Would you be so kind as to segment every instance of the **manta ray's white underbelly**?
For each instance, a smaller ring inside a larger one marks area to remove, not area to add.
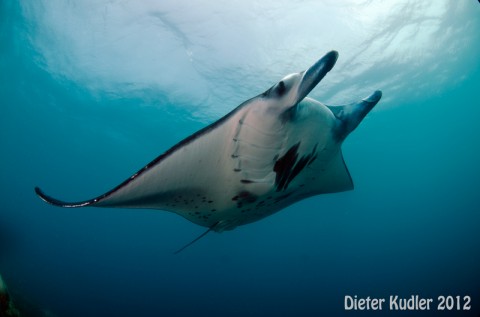
[[[318,138],[312,138],[310,134],[292,133],[292,127],[278,122],[268,125],[268,120],[250,112],[241,112],[230,120],[231,124],[225,127],[217,137],[225,138],[220,142],[224,147],[215,153],[221,153],[222,158],[216,161],[216,167],[206,168],[198,171],[198,177],[211,180],[213,177],[202,177],[207,169],[215,174],[214,180],[207,183],[203,186],[189,192],[200,199],[201,206],[186,206],[180,211],[176,205],[175,211],[191,221],[204,226],[211,227],[216,231],[230,230],[237,226],[252,222],[270,215],[287,206],[303,198],[328,190],[328,183],[323,176],[329,171],[330,160],[336,156],[340,147],[328,141],[318,145]],[[186,192],[176,200],[185,199]]]

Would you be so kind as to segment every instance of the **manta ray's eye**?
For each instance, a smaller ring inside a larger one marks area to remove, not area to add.
[[[276,89],[276,91],[279,96],[283,95],[286,89],[285,84],[283,81],[280,81],[277,86]]]

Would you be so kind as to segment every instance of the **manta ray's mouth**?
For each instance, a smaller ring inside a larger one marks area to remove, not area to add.
[[[303,76],[300,84],[298,90],[297,98],[297,102],[299,102],[305,98],[310,92],[325,76],[334,66],[338,58],[338,52],[333,50],[326,54],[313,65],[305,71],[303,72]]]

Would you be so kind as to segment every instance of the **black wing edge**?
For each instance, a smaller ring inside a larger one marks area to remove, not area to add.
[[[71,208],[84,207],[93,205],[114,193],[127,185],[137,177],[163,161],[166,158],[180,148],[186,145],[205,134],[216,128],[225,122],[238,111],[242,108],[252,99],[257,97],[254,97],[244,102],[223,117],[184,139],[156,158],[133,175],[111,190],[100,196],[89,200],[78,202],[65,202],[51,197],[43,193],[43,192],[39,187],[35,187],[36,194],[44,201],[52,205],[60,207]]]
[[[38,187],[35,187],[35,193],[44,201],[52,205],[60,207],[71,208],[83,207],[91,205],[97,202],[99,199],[97,198],[85,201],[79,202],[73,202],[71,203],[58,200],[47,195]]]

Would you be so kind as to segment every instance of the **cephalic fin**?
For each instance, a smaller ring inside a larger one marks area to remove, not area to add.
[[[336,136],[338,140],[344,140],[348,134],[354,130],[360,123],[367,114],[372,110],[374,106],[378,103],[382,96],[382,92],[378,90],[368,96],[364,98],[360,101],[345,105],[339,106],[326,105],[338,120],[338,125],[336,129]]]

